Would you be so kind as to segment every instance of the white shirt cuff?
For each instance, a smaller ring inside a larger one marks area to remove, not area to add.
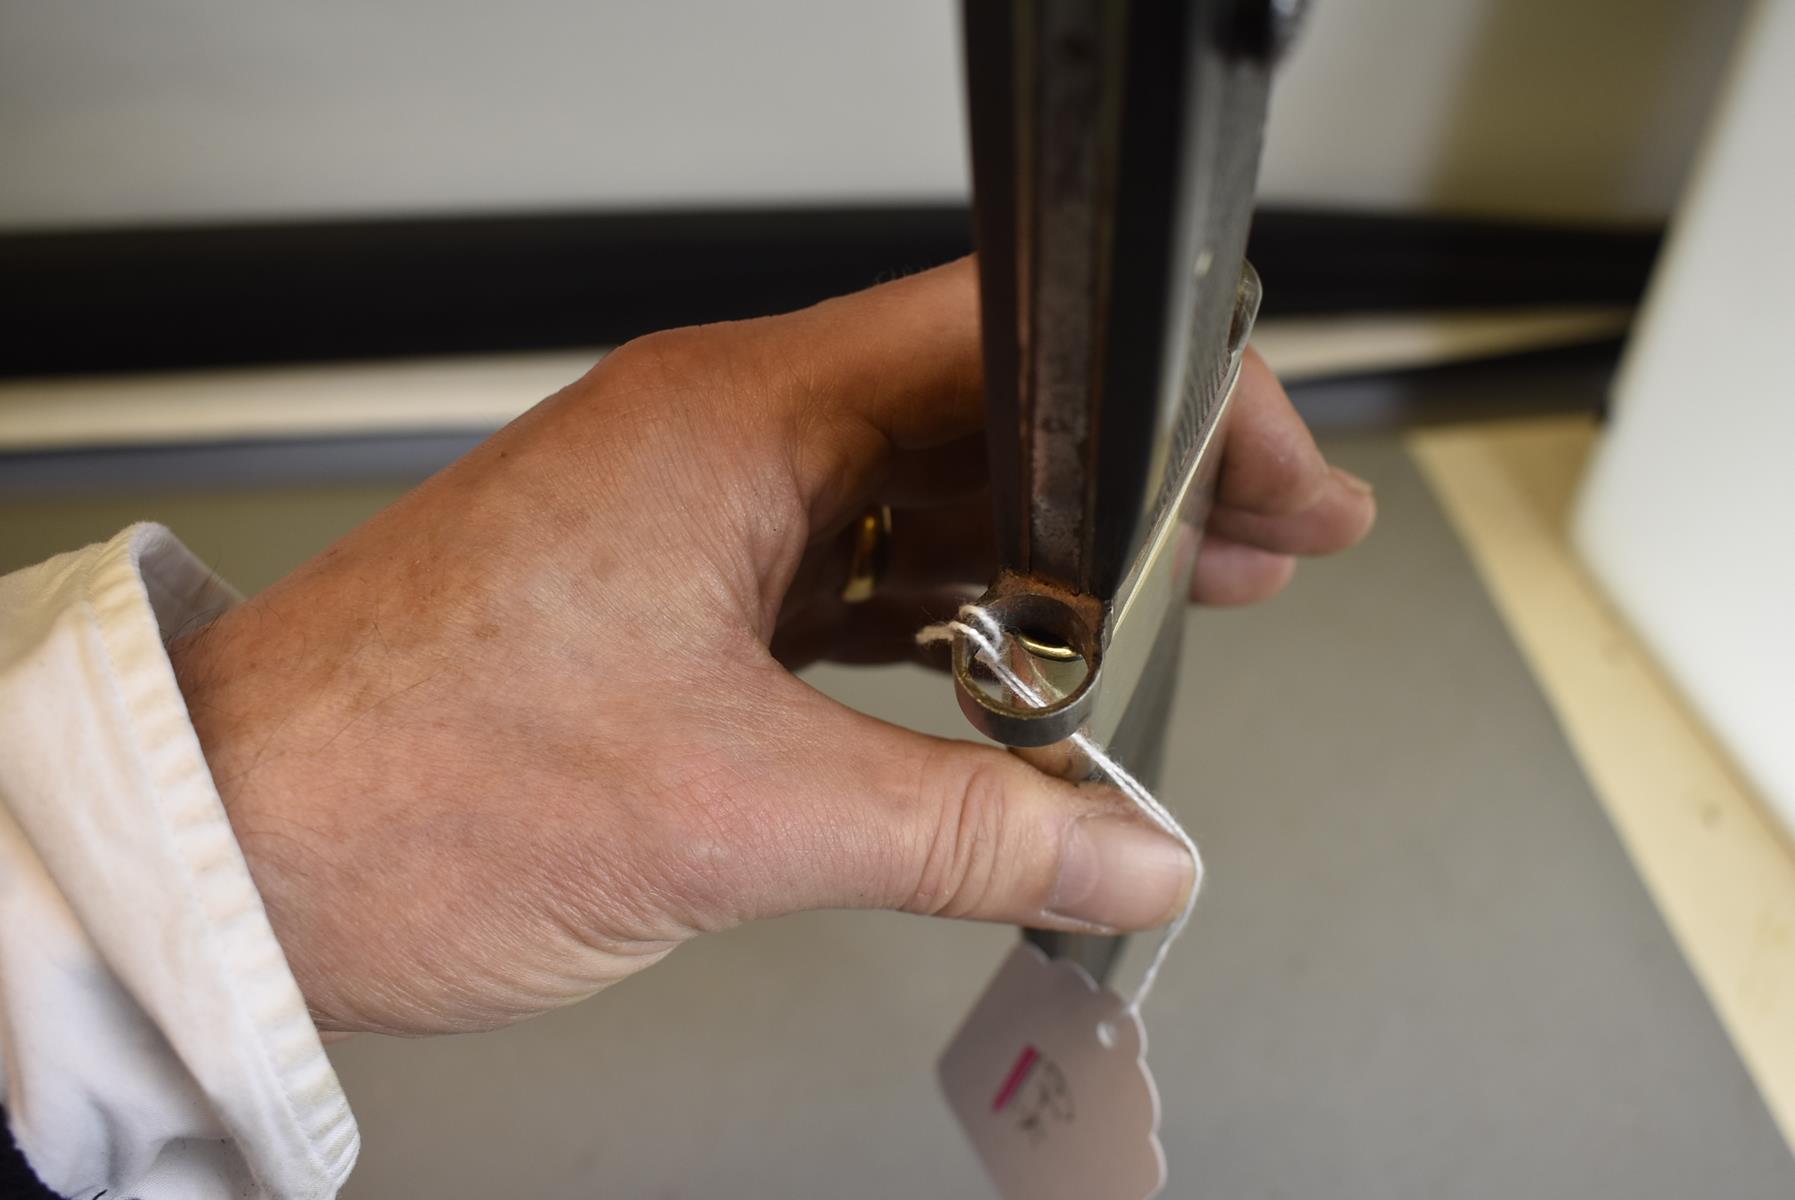
[[[85,1198],[105,1189],[147,1199],[253,1195],[309,1199],[336,1195],[360,1148],[356,1125],[266,916],[201,752],[163,644],[235,604],[237,597],[161,526],[138,524],[109,541],[0,578],[0,1069],[11,1132],[40,1179],[59,1194]]]

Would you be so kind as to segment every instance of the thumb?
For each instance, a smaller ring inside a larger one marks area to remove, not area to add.
[[[1054,929],[1116,931],[1148,928],[1168,922],[1181,909],[1193,881],[1193,863],[1184,847],[1141,816],[1115,789],[1056,780],[1001,749],[924,735],[870,718],[811,691],[804,715],[805,749],[792,757],[786,803],[796,799],[810,820],[828,823],[831,854],[808,854],[788,865],[791,907],[877,907]]]

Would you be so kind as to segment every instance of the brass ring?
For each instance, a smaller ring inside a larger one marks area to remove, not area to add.
[[[872,599],[884,575],[888,561],[892,516],[889,506],[879,505],[869,510],[856,520],[852,528],[852,545],[847,579],[840,594],[843,603],[858,604]]]
[[[1064,662],[1080,660],[1082,656],[1076,648],[1062,642],[1038,639],[1025,632],[1016,632],[1014,636],[1016,641],[1031,654],[1051,661]]]

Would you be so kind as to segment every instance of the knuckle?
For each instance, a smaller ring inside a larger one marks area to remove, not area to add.
[[[625,377],[638,386],[674,382],[689,372],[695,348],[690,331],[683,329],[672,329],[640,335],[611,350],[601,361],[599,368],[612,377]]]
[[[925,781],[925,803],[934,820],[922,866],[904,910],[921,914],[954,917],[981,910],[997,883],[1007,809],[1006,773],[997,764],[982,764],[956,780]]]

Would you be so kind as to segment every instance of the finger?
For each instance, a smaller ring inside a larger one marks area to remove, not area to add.
[[[946,507],[917,509],[895,508],[891,513],[890,532],[885,535],[886,557],[877,584],[880,594],[924,591],[954,584],[986,585],[994,572],[997,554],[989,498],[981,494]],[[787,606],[807,605],[818,599],[839,598],[852,570],[857,538],[853,527],[809,548],[787,590]]]
[[[1256,351],[1249,347],[1242,361],[1238,394],[1229,421],[1216,503],[1257,513],[1277,515],[1301,512],[1311,507],[1320,497],[1328,482],[1328,467],[1307,426],[1290,401],[1286,391]]]
[[[911,641],[917,627],[949,617],[961,604],[976,597],[993,575],[996,554],[987,498],[980,496],[947,508],[893,510],[885,558],[872,600],[851,605],[842,598],[854,566],[857,539],[852,529],[809,547],[786,590],[770,644],[774,656],[791,670],[823,658],[847,662],[925,661]]]
[[[932,507],[957,503],[985,490],[988,473],[988,455],[985,437],[982,432],[926,450],[897,452],[891,461],[889,477],[879,491],[880,499],[895,506]],[[989,504],[987,500],[985,517],[989,521]]]
[[[971,257],[823,303],[774,320],[773,336],[824,349],[806,364],[793,400],[862,419],[890,438],[897,450],[934,447],[976,433],[984,426],[976,266]]]
[[[1212,535],[1205,536],[1192,572],[1190,599],[1197,603],[1218,607],[1251,604],[1267,599],[1281,591],[1293,576],[1296,564],[1294,557]]]
[[[1136,815],[1118,792],[1056,781],[997,748],[929,737],[863,716],[805,688],[808,697],[788,710],[803,730],[804,751],[781,750],[781,769],[765,800],[778,808],[779,852],[760,915],[816,907],[871,907],[1061,929],[1132,930],[1161,925],[1180,910],[1191,886],[1193,866],[1183,846]]]
[[[1328,470],[1325,482],[1313,504],[1301,511],[1274,515],[1221,505],[1211,512],[1206,529],[1225,539],[1281,554],[1318,555],[1334,553],[1355,545],[1365,537],[1375,521],[1376,505],[1371,485],[1337,466]]]
[[[941,645],[919,646],[916,640],[917,630],[953,618],[960,607],[977,598],[979,587],[964,587],[930,593],[879,597],[853,608],[836,631],[826,655],[830,660],[846,664],[867,665],[896,662],[911,662],[934,668],[945,668],[950,660]]]
[[[982,588],[968,586],[921,593],[879,595],[859,605],[817,604],[781,623],[769,647],[774,657],[789,670],[796,670],[822,659],[856,666],[909,662],[933,668],[946,667],[947,660],[938,647],[918,647],[915,638],[919,628],[952,618],[961,606],[976,598]]]
[[[976,271],[970,258],[793,313],[746,324],[741,335],[752,340],[752,360],[780,436],[814,528],[826,528],[861,504],[890,472],[896,455],[941,447],[973,437],[984,427]]]
[[[892,514],[887,577],[882,586],[894,591],[916,590],[950,584],[988,584],[997,564],[997,550],[989,496],[982,493],[950,507],[930,509],[897,509]]]

